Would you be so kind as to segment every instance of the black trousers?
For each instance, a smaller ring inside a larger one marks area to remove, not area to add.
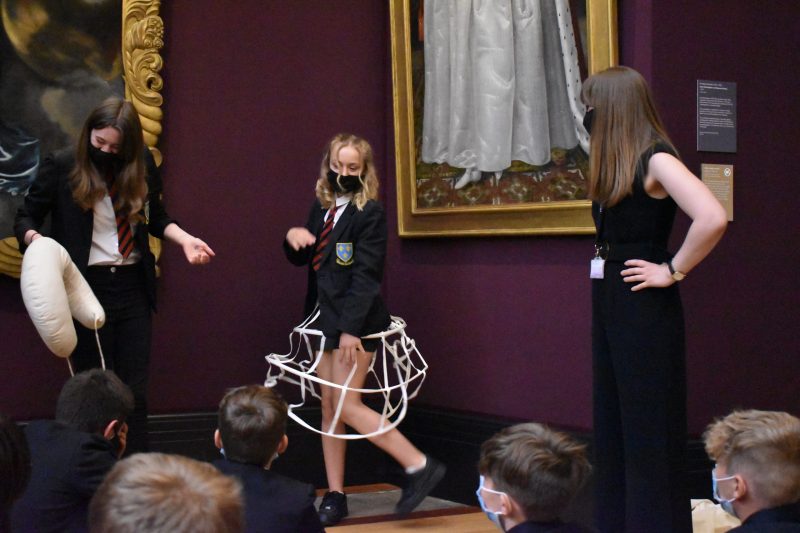
[[[593,320],[592,326],[595,457],[593,463],[597,482],[595,504],[596,524],[602,533],[639,532],[690,533],[692,529],[690,503],[685,480],[686,404],[685,338],[682,306],[677,284],[665,289],[654,288],[631,292],[633,284],[625,283],[619,272],[625,268],[620,262],[606,262],[604,280],[592,280]]]
[[[126,454],[148,451],[147,424],[147,399],[148,371],[151,347],[152,326],[151,309],[145,287],[144,273],[140,264],[128,266],[114,267],[89,267],[86,279],[106,312],[106,324],[98,330],[101,345],[107,369],[112,370],[130,387],[134,397],[134,410],[127,420],[129,427]],[[94,330],[86,329],[76,322],[78,345],[72,356],[73,365],[76,372],[102,366]]]

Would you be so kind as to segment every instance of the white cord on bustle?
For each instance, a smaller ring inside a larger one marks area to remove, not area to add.
[[[95,335],[101,363],[101,368],[106,371],[106,366],[104,356],[101,345],[99,337],[99,332],[98,323],[101,317],[95,316],[95,324],[94,322]]]

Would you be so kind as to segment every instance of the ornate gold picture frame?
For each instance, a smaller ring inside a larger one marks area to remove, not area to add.
[[[122,0],[121,44],[122,68],[126,98],[132,102],[140,117],[145,142],[152,151],[157,164],[161,164],[162,154],[157,147],[158,140],[162,132],[163,99],[160,93],[163,83],[160,73],[163,66],[163,61],[159,53],[164,44],[164,24],[159,15],[161,0]],[[16,238],[12,236],[0,239],[0,273],[19,279],[22,259]],[[160,249],[160,241],[151,237],[151,247],[157,256]]]
[[[520,204],[459,207],[420,208],[417,204],[416,148],[412,76],[410,0],[390,0],[390,14],[395,147],[399,235],[405,237],[474,236],[540,234],[590,234],[594,232],[589,200],[575,200]],[[589,74],[616,64],[618,55],[617,42],[616,0],[586,0],[587,63]]]

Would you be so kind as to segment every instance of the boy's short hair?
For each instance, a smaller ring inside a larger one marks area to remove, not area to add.
[[[220,435],[227,460],[261,466],[266,465],[275,452],[286,431],[287,419],[287,404],[273,389],[258,385],[247,385],[230,390],[223,398],[219,406],[218,421]]]
[[[728,475],[744,474],[754,495],[772,507],[783,505],[800,500],[800,419],[785,412],[752,410],[737,410],[723,418],[716,420],[708,426],[704,434],[705,449],[712,460],[725,466]]]
[[[93,369],[76,374],[66,382],[61,391],[57,403],[55,420],[77,430],[92,433],[101,433],[110,422],[114,420],[124,421],[134,408],[134,397],[129,387],[122,382],[112,370]]]
[[[89,530],[93,533],[233,533],[243,531],[244,525],[242,490],[238,481],[221,473],[211,465],[181,456],[156,453],[134,455],[117,463],[100,486],[91,501],[89,509]]]
[[[505,428],[482,444],[479,466],[479,472],[493,481],[496,490],[505,492],[522,507],[528,520],[553,520],[558,518],[588,477],[591,467],[586,457],[586,446],[575,441],[566,435],[551,430],[537,423],[524,423]]]

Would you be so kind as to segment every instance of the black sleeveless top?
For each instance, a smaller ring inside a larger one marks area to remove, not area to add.
[[[677,205],[670,196],[660,200],[649,196],[644,189],[644,181],[648,171],[649,160],[655,153],[664,152],[677,157],[673,149],[662,143],[656,143],[643,153],[637,165],[632,192],[613,207],[600,209],[600,205],[594,201],[592,205],[592,213],[598,235],[598,242],[602,247],[601,255],[610,261],[624,261],[628,259],[637,258],[659,263],[667,260],[671,257],[667,251],[667,245],[674,221]]]

